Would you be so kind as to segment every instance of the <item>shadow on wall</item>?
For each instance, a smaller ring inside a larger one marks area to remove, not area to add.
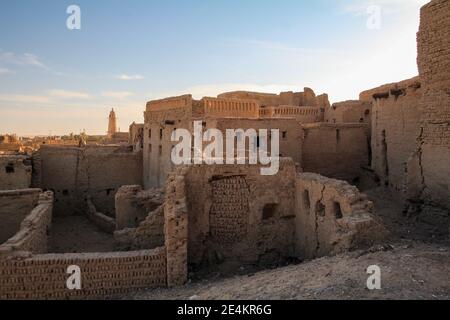
[[[260,176],[258,166],[201,166],[178,167],[168,181],[166,192],[166,246],[173,249],[173,255],[178,257],[173,262],[175,270],[185,270],[175,265],[187,262],[191,271],[206,271],[234,272],[242,266],[252,266],[261,267],[280,264],[297,259],[303,260],[336,254],[374,243],[385,236],[385,230],[372,216],[373,204],[354,187],[345,182],[326,178],[316,174],[297,174],[293,161],[289,159],[282,159],[279,174],[275,176]],[[180,284],[187,276],[179,273],[175,276],[175,283]],[[168,259],[172,254],[168,250]]]

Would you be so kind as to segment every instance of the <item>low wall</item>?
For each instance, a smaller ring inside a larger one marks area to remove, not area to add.
[[[47,252],[47,235],[50,227],[51,227],[53,204],[53,193],[50,192],[40,193],[37,206],[32,209],[31,213],[23,220],[17,233],[2,245],[0,247],[0,256],[8,256],[19,252],[27,252],[35,254]]]
[[[372,202],[368,201],[367,196],[359,192],[357,188],[343,181],[335,180],[311,173],[298,174],[296,182],[296,221],[295,225],[296,231],[296,255],[302,259],[310,259],[337,254],[376,242],[386,236],[386,229],[374,219],[372,213],[374,209]]]
[[[122,186],[115,195],[116,219],[116,229],[119,230],[126,228],[136,228],[140,223],[146,219],[149,213],[161,206],[164,202],[164,193],[162,189],[155,188],[143,191],[141,186],[137,185],[132,186]]]
[[[19,230],[22,222],[38,203],[40,191],[40,189],[22,189],[24,190],[0,191],[0,245],[16,234]]]
[[[89,220],[101,230],[102,230],[107,233],[113,234],[115,230],[116,226],[116,221],[112,218],[107,216],[100,212],[98,212],[95,206],[92,202],[90,198],[88,198],[87,201],[87,216]]]
[[[123,250],[141,250],[155,248],[164,245],[165,238],[164,237],[164,205],[162,205],[155,210],[149,213],[143,222],[141,222],[137,228],[127,228],[120,230],[114,232],[114,237],[116,241],[116,245]]]
[[[0,299],[74,299],[103,298],[141,289],[162,287],[166,287],[166,252],[164,247],[153,250],[96,254],[58,254],[38,255],[22,260],[0,260]],[[70,276],[67,272],[68,267],[75,265],[81,268],[81,290],[69,290],[66,285],[67,281]]]

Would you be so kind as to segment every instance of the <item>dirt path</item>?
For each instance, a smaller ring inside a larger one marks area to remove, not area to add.
[[[83,252],[88,253],[107,252],[111,252],[115,251],[115,245],[113,236],[100,230],[85,217],[81,216],[71,216],[67,217],[53,217],[52,226],[49,239],[49,253],[76,253]]]

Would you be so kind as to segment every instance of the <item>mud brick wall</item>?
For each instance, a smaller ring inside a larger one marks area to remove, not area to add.
[[[53,191],[55,195],[55,215],[85,214],[87,210],[86,201],[89,195],[96,208],[107,216],[114,217],[114,200],[115,194],[122,185],[129,185],[142,184],[142,154],[133,152],[130,148],[113,146],[90,146],[83,148],[52,146],[45,146],[33,155],[33,166],[35,173],[33,177],[33,185],[40,188]]]
[[[164,190],[155,188],[143,191],[141,186],[136,185],[134,186],[122,186],[116,194],[115,198],[116,218],[116,223],[117,231],[126,228],[135,228],[146,219],[150,212],[154,211],[164,203]]]
[[[121,253],[87,254],[63,254],[37,255],[24,260],[0,260],[0,299],[73,299],[104,298],[110,296],[118,295],[144,288],[166,287],[166,256],[165,247],[152,250]],[[66,273],[70,265],[78,265],[81,269],[81,290],[67,290],[66,282],[70,275]]]
[[[350,100],[352,101],[346,101],[335,103],[330,107],[325,109],[325,122],[332,123],[363,123],[367,124],[370,129],[371,123],[371,113],[372,105],[371,101]]]
[[[184,177],[187,202],[187,215],[189,220],[188,233],[188,262],[191,269],[195,270],[213,267],[225,272],[235,270],[243,265],[266,265],[280,262],[293,255],[294,224],[295,210],[294,206],[295,188],[295,163],[290,159],[281,159],[279,174],[274,176],[261,176],[260,171],[260,166],[242,165],[215,165],[211,166],[203,165],[177,168],[175,175]],[[182,174],[177,170],[186,170]]]
[[[260,176],[260,166],[206,165],[178,166],[169,178],[166,192],[165,217],[165,236],[168,255],[168,286],[182,285],[186,282],[188,269],[193,272],[200,271],[230,272],[247,265],[267,266],[282,262],[289,258],[296,257],[307,259],[340,253],[348,250],[371,245],[386,236],[386,230],[372,215],[373,205],[358,189],[343,181],[326,178],[317,174],[307,173],[297,175],[295,165],[291,159],[281,159],[279,175],[271,176]]]
[[[295,221],[296,235],[296,255],[301,259],[309,259],[342,253],[346,251],[364,246],[368,246],[381,239],[386,235],[385,228],[370,215],[373,211],[373,203],[369,201],[365,195],[360,193],[357,188],[343,181],[335,180],[311,173],[301,173],[296,180],[296,203],[297,213]]]
[[[164,205],[161,205],[159,208],[149,213],[143,222],[141,222],[137,228],[127,228],[120,230],[114,232],[114,237],[118,246],[126,250],[137,250],[150,249],[164,245],[165,240],[164,227],[165,218],[164,217]]]
[[[0,247],[0,256],[6,257],[4,256],[12,255],[18,252],[27,252],[35,254],[47,252],[47,233],[51,226],[53,205],[53,193],[51,192],[40,193],[37,206],[33,209],[20,225],[20,230],[15,235],[2,245]]]
[[[168,287],[172,287],[184,285],[188,279],[188,221],[187,196],[187,191],[185,181],[185,176],[188,168],[183,167],[178,167],[176,172],[170,175],[167,181],[166,188],[166,200],[164,210],[165,224],[164,222],[165,231],[165,244],[167,252],[167,281]],[[195,221],[190,222],[195,224]]]
[[[424,87],[424,95],[420,104],[422,115],[421,123],[422,131],[419,138],[419,147],[412,166],[416,169],[420,186],[415,192],[422,200],[450,208],[450,167],[449,163],[450,155],[450,0],[433,0],[421,9],[421,21],[418,36],[418,61],[419,71]]]
[[[369,140],[367,130],[367,125],[361,124],[312,124],[308,125],[304,125],[304,138],[302,152],[302,167],[304,172],[314,172],[332,178],[345,180],[349,182],[354,183],[356,179],[360,178],[363,173],[363,168],[369,166]]]
[[[31,184],[32,168],[31,164],[31,160],[25,156],[7,155],[0,155],[0,190],[13,190],[30,188]]]
[[[210,228],[213,241],[226,244],[232,244],[244,240],[247,234],[248,222],[247,216],[249,209],[249,192],[246,180],[242,177],[229,177],[211,182],[212,186],[212,200],[213,204],[211,208],[210,217]]]
[[[98,228],[103,231],[107,233],[113,234],[116,228],[116,223],[115,219],[112,218],[107,216],[100,212],[98,212],[95,206],[92,202],[90,198],[88,196],[87,203],[87,216],[90,221]]]
[[[25,189],[21,190],[5,191],[0,191],[0,245],[13,236],[19,231],[21,223],[37,204],[39,199],[40,189]]]
[[[417,147],[417,138],[420,132],[420,114],[419,105],[423,93],[419,76],[411,79],[400,82],[382,86],[378,88],[372,89],[361,93],[361,97],[370,96],[373,102],[372,119],[372,167],[377,175],[381,180],[382,184],[388,186],[393,190],[397,192],[399,196],[404,197],[404,193],[407,179],[408,162],[410,157]]]

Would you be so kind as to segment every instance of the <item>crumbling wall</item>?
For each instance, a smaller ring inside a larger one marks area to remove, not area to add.
[[[142,184],[142,154],[133,152],[128,147],[106,146],[89,146],[84,148],[48,146],[43,146],[38,152],[33,155],[33,166],[36,172],[33,178],[33,184],[45,190],[52,190],[55,194],[55,215],[86,214],[86,201],[89,196],[97,209],[108,216],[114,216],[114,195],[122,185]]]
[[[343,181],[339,181],[308,173],[297,175],[295,166],[291,159],[282,159],[278,176],[260,176],[260,166],[207,165],[179,166],[170,176],[167,184],[165,210],[165,236],[168,255],[168,272],[169,286],[183,285],[187,279],[187,265],[191,271],[219,270],[223,272],[233,271],[242,266],[249,265],[265,266],[282,262],[290,258],[310,259],[371,245],[386,235],[386,231],[372,216],[373,204],[354,187]]]
[[[157,247],[163,246],[165,241],[164,226],[164,204],[148,214],[144,221],[141,222],[137,228],[127,228],[115,231],[114,233],[114,237],[116,241],[116,245],[123,250],[138,250],[151,249]]]
[[[98,211],[97,210],[90,197],[88,197],[87,202],[87,216],[89,220],[101,230],[102,230],[107,233],[113,234],[116,228],[116,222],[114,218],[109,217]]]
[[[37,255],[24,259],[0,259],[0,299],[92,299],[118,295],[146,288],[166,287],[166,252],[164,247],[158,249],[130,252],[74,254],[53,254]],[[66,283],[71,274],[67,273],[68,267],[74,265],[80,267],[81,273],[81,290],[68,290]]]
[[[12,155],[0,155],[0,190],[13,190],[30,188],[31,184],[32,167],[30,159],[26,156]]]
[[[40,189],[21,189],[23,190],[0,191],[0,245],[13,236],[19,231],[21,223],[37,204],[39,200]]]
[[[135,185],[133,186],[122,186],[116,194],[115,198],[116,214],[116,229],[119,230],[126,228],[136,228],[140,223],[146,219],[149,213],[161,206],[164,202],[164,194],[163,190],[154,188],[143,191],[141,185]]]
[[[419,122],[420,116],[419,103],[423,93],[421,87],[420,79],[418,77],[396,83],[386,85],[361,93],[361,97],[372,97],[373,104],[372,117],[372,167],[377,175],[381,180],[383,184],[388,185],[391,189],[397,191],[402,197],[405,190],[405,186],[408,168],[407,167],[408,160],[417,147],[417,138],[420,132]]]
[[[296,178],[296,204],[297,212],[295,222],[295,231],[296,237],[295,241],[296,255],[301,259],[310,259],[337,254],[363,246],[371,244],[386,235],[385,230],[380,224],[373,219],[373,203],[367,200],[367,196],[359,192],[357,188],[352,186],[345,182],[326,178],[317,174],[303,173]]]
[[[26,252],[30,254],[47,253],[47,238],[48,232],[51,226],[53,203],[53,194],[50,192],[40,193],[37,204],[20,224],[19,231],[12,237],[2,245],[0,245],[0,258],[17,254],[22,254]],[[22,198],[21,200],[27,200]]]
[[[369,166],[369,142],[367,132],[367,126],[363,124],[323,124],[316,124],[304,125],[304,138],[302,150],[302,159],[301,164],[304,171],[318,173],[328,177],[345,180],[355,184],[363,174],[364,168]]]
[[[166,184],[166,200],[164,208],[164,226],[165,242],[167,257],[167,284],[169,288],[184,285],[188,279],[188,239],[189,235],[188,226],[188,209],[187,188],[185,178],[188,169],[185,167],[178,167],[176,172],[172,173],[169,177]],[[195,223],[195,220],[191,220],[191,223]]]
[[[412,198],[418,198],[450,209],[450,168],[449,164],[450,154],[450,0],[433,0],[422,8],[420,29],[418,35],[418,61],[419,71],[423,84],[423,96],[420,103],[421,117],[421,128],[418,149],[411,159],[411,167],[415,169],[411,176],[412,192],[408,195]]]
[[[292,160],[282,159],[280,165],[280,170],[277,176],[261,176],[260,167],[247,165],[238,166],[228,165],[212,166],[204,165],[188,167],[184,176],[188,215],[189,219],[188,256],[189,265],[194,269],[213,267],[226,271],[234,269],[242,265],[265,265],[282,261],[293,255],[293,244],[294,234],[293,223],[295,212],[294,208],[295,166]],[[179,178],[181,174],[177,174],[175,179]]]

